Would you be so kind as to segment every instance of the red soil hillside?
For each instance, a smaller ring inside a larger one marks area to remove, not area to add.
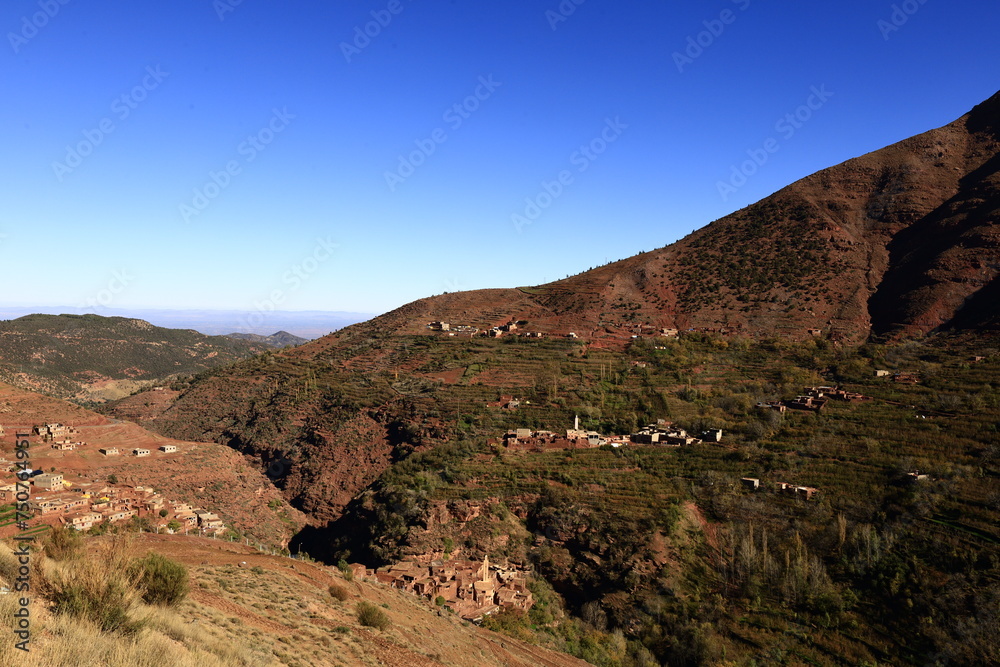
[[[416,332],[432,319],[487,328],[514,319],[528,321],[529,330],[576,333],[593,338],[631,332],[636,326],[729,328],[748,334],[806,336],[806,329],[817,328],[857,342],[874,333],[920,334],[951,325],[971,326],[995,316],[1000,263],[1000,93],[955,122],[809,176],[666,247],[539,287],[473,291],[419,300],[375,320],[388,330]]]
[[[30,461],[32,468],[62,473],[68,481],[106,481],[112,474],[123,484],[160,489],[164,497],[218,512],[228,526],[252,534],[260,540],[275,546],[283,546],[304,522],[302,514],[283,503],[279,492],[256,467],[230,448],[213,443],[186,442],[151,433],[132,423],[110,419],[61,400],[34,394],[0,383],[0,425],[5,430],[0,445],[0,457],[14,462],[14,437],[17,432],[29,432],[34,424],[59,423],[78,429],[72,440],[87,443],[73,451],[59,451],[31,436]],[[135,457],[130,454],[133,447],[153,450],[149,457]],[[119,456],[106,457],[97,450],[115,447],[123,453]],[[175,444],[179,451],[169,454],[158,452],[158,446]],[[3,484],[13,483],[13,473],[2,473]]]

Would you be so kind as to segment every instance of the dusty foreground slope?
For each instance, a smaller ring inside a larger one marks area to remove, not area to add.
[[[7,629],[12,619],[4,604],[14,596],[2,596],[4,636],[0,641],[0,661],[4,664],[59,666],[103,664],[116,666],[151,665],[383,665],[397,667],[448,665],[460,666],[583,667],[584,661],[481,629],[408,594],[379,584],[346,581],[336,569],[282,557],[264,555],[246,546],[203,538],[143,535],[131,547],[136,556],[152,550],[186,565],[191,577],[191,592],[176,610],[141,606],[133,612],[148,623],[135,638],[100,632],[83,621],[55,616],[38,597],[32,612],[32,644],[29,656],[14,651]],[[378,605],[391,620],[385,631],[363,626],[356,620],[355,607],[360,600]],[[327,592],[331,585],[345,586],[348,598],[339,602]],[[89,557],[97,558],[100,539],[87,539]]]

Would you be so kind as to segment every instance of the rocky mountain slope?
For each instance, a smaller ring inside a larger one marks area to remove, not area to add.
[[[1000,242],[1000,92],[953,123],[813,174],[750,206],[718,220],[671,245],[542,286],[451,294],[414,302],[381,319],[385,327],[415,332],[430,319],[488,328],[511,319],[527,321],[532,330],[563,333],[571,331],[593,339],[630,333],[639,325],[678,328],[725,328],[748,335],[807,336],[807,329],[817,329],[856,343],[873,334],[917,335],[953,326],[966,327],[996,321]]]
[[[101,402],[126,396],[140,388],[161,382],[173,376],[192,374],[249,357],[273,346],[271,342],[238,340],[224,336],[207,336],[194,331],[157,327],[143,320],[93,315],[36,315],[0,322],[0,380],[31,390],[85,402]]]

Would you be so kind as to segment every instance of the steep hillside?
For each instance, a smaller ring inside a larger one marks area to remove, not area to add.
[[[192,330],[165,329],[142,320],[92,315],[29,315],[13,320],[0,322],[0,380],[31,390],[84,402],[101,402],[121,397],[179,374],[192,374],[249,357],[273,346],[270,342],[244,341],[222,336],[207,336]]]
[[[811,328],[856,343],[873,334],[917,335],[952,326],[973,326],[984,318],[996,317],[996,293],[1000,262],[1000,93],[955,122],[809,176],[755,204],[720,219],[674,244],[546,285],[515,290],[486,290],[422,299],[378,320],[387,328],[415,333],[428,321],[437,320],[486,328],[514,319],[527,321],[530,330],[559,333],[574,332],[589,339],[628,336],[641,326],[724,329],[748,335],[779,335],[803,338]]]

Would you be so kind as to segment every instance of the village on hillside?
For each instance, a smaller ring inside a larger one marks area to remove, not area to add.
[[[398,589],[405,590],[449,608],[465,620],[479,622],[485,617],[503,609],[513,608],[526,611],[534,605],[533,595],[527,586],[526,572],[514,567],[491,564],[487,556],[481,561],[431,559],[428,555],[374,570],[368,569],[362,564],[352,564],[348,566],[355,579],[376,581]]]
[[[160,493],[146,486],[121,484],[114,480],[102,481],[71,478],[53,468],[48,472],[27,467],[24,462],[0,458],[0,504],[24,503],[33,517],[50,526],[62,525],[80,531],[86,531],[102,525],[122,524],[133,520],[152,532],[172,534],[194,532],[204,535],[219,536],[227,530],[222,520],[214,513],[185,503],[164,498]],[[18,441],[27,440],[34,448],[49,444],[49,449],[64,451],[88,447],[87,443],[76,439],[79,434],[78,429],[59,423],[33,425],[30,430],[15,433]],[[157,455],[178,454],[178,446],[165,443],[156,450]],[[146,448],[133,448],[130,455],[139,458],[152,456],[154,452]],[[115,446],[98,450],[105,457],[121,456],[122,452]],[[0,526],[0,536],[13,531],[14,525]],[[4,428],[0,425],[0,438],[5,434]]]

